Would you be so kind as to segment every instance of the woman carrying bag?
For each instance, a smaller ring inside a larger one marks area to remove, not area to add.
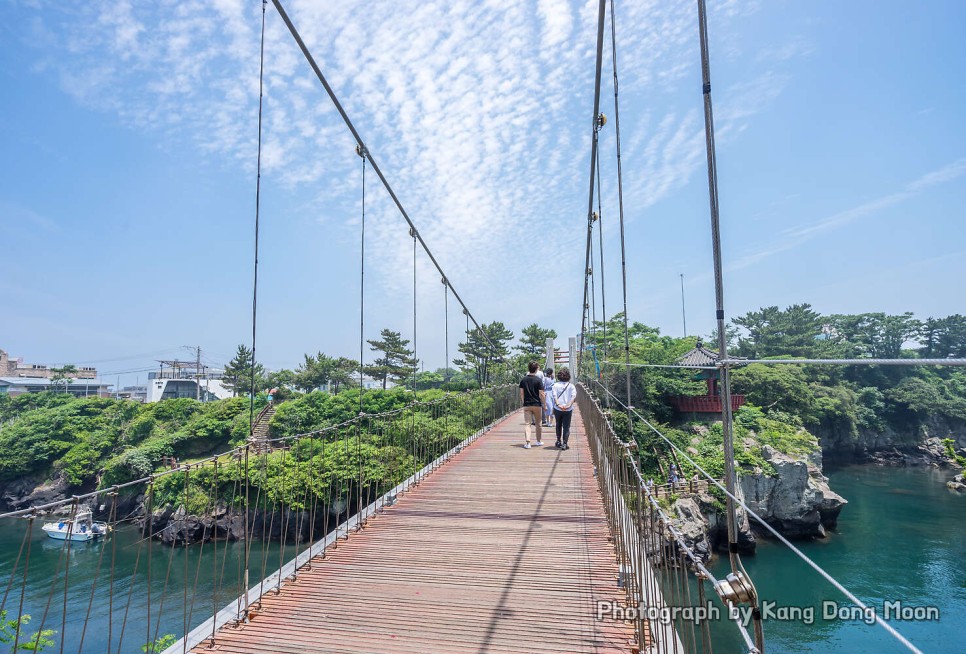
[[[556,447],[565,450],[570,449],[568,445],[573,408],[576,398],[576,389],[570,381],[571,376],[568,368],[561,368],[557,373],[557,382],[553,384],[551,394],[553,402],[556,432]]]

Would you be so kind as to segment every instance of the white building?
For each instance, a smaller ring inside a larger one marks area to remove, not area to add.
[[[145,402],[151,403],[169,399],[182,398],[200,399],[202,401],[210,401],[229,398],[233,396],[232,392],[225,387],[220,379],[186,379],[180,378],[159,377],[149,379],[146,391]]]
[[[114,397],[109,383],[95,379],[73,379],[70,384],[65,385],[61,382],[55,382],[50,379],[34,377],[0,377],[0,394],[5,394],[11,396],[47,391],[64,392],[79,397]]]

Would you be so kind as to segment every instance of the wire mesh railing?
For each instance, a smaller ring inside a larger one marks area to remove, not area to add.
[[[262,596],[279,592],[283,584],[375,518],[403,494],[445,463],[517,406],[516,387],[495,387],[467,393],[449,393],[435,400],[377,413],[363,413],[348,421],[306,433],[261,441],[257,454],[251,442],[218,455],[96,491],[0,515],[0,546],[18,555],[0,561],[0,579],[5,580],[0,601],[0,649],[33,647],[62,652],[185,652],[202,642],[214,645],[219,627],[241,624],[259,609]]]

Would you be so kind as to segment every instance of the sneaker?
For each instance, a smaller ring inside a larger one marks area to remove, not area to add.
[[[535,445],[538,446],[543,446],[544,444],[543,445],[542,441],[536,441]]]
[[[564,443],[561,447],[562,450],[566,450],[570,449],[568,444]]]
[[[531,445],[528,441],[528,443],[525,443],[523,447],[525,448],[523,449],[531,449]]]
[[[560,448],[561,448],[562,444],[560,441],[558,441],[555,443],[555,447]]]

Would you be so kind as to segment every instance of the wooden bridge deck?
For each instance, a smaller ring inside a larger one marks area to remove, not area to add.
[[[616,584],[617,565],[579,416],[574,416],[570,451],[560,451],[550,445],[523,450],[522,414],[519,410],[400,498],[394,506],[370,519],[365,529],[355,534],[284,586],[279,594],[267,594],[261,611],[247,624],[218,631],[215,652],[297,653],[346,652],[478,653],[491,652],[630,652],[633,639],[632,624],[594,620],[597,600],[624,601]],[[208,641],[192,651],[210,652]],[[553,444],[553,435],[545,435],[545,442]]]

